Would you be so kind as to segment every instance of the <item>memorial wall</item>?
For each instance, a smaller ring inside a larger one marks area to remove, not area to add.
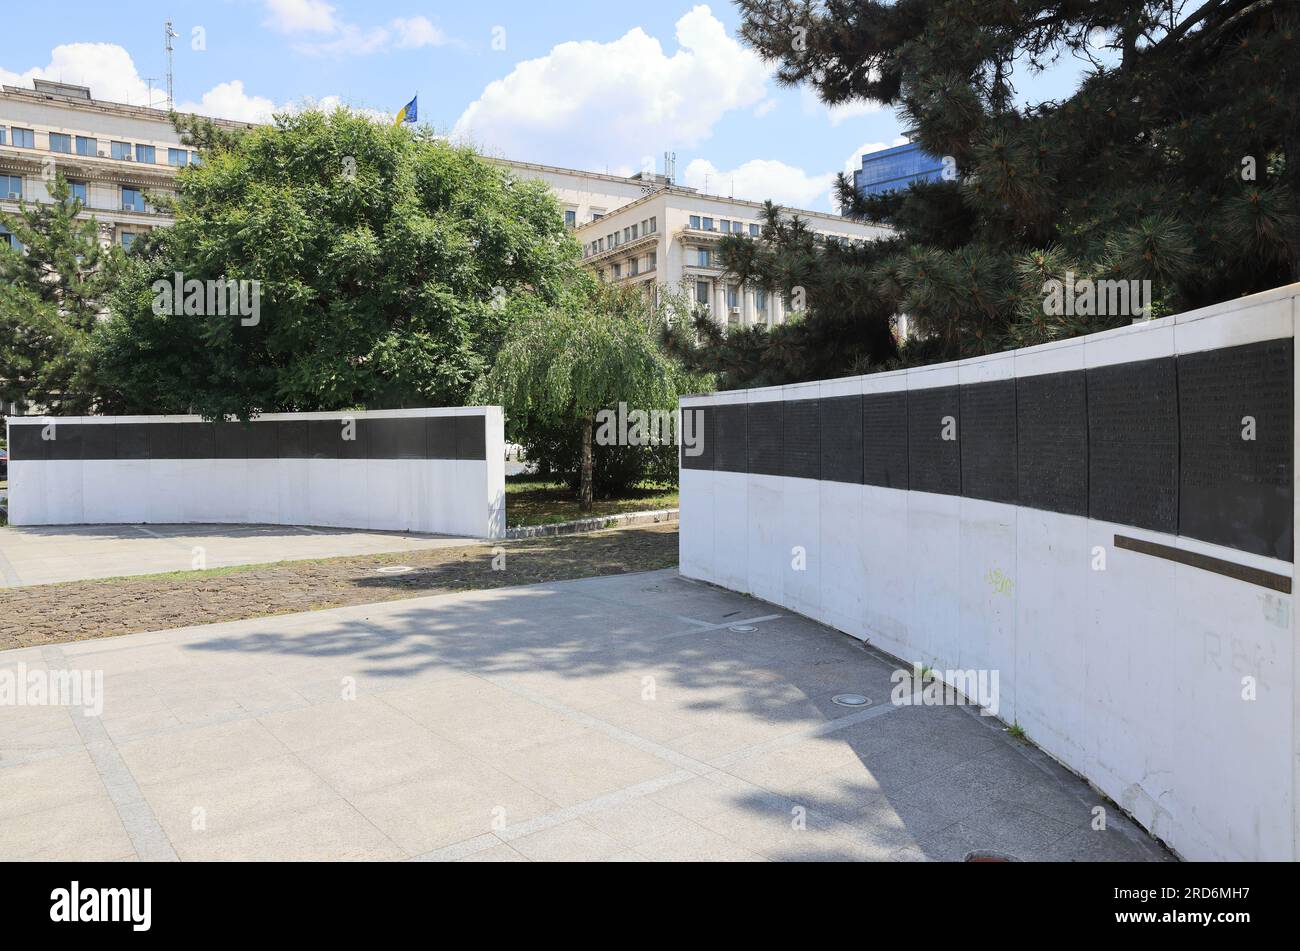
[[[505,530],[503,416],[500,407],[269,415],[250,422],[206,422],[197,417],[156,417],[10,418],[8,426],[10,518],[12,525],[233,523],[298,525],[497,537]]]
[[[1296,858],[1297,715],[1292,592],[1296,512],[1294,339],[1298,285],[1206,309],[1021,351],[877,375],[683,399],[682,411],[703,414],[704,452],[682,455],[681,571],[783,605],[935,670],[998,670],[1001,689],[998,716],[1022,726],[1031,740],[1079,772],[1187,858]]]

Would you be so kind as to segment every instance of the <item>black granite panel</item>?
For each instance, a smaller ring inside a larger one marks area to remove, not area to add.
[[[456,451],[458,460],[486,461],[486,417],[482,415],[454,416],[456,429]]]
[[[715,408],[706,406],[682,407],[679,425],[681,447],[680,460],[682,468],[697,470],[713,470],[715,455],[713,425]]]
[[[457,426],[455,417],[443,416],[425,417],[425,435],[427,459],[453,460],[457,458]]]
[[[279,457],[283,459],[301,459],[310,458],[309,451],[309,434],[308,423],[302,420],[276,421]]]
[[[863,484],[863,412],[861,395],[820,399],[821,465],[821,476],[824,480],[854,484]]]
[[[1018,499],[1016,385],[1013,379],[967,384],[960,387],[960,426],[961,486],[964,497],[1014,504]]]
[[[716,444],[714,467],[717,471],[748,472],[747,431],[747,404],[723,404],[715,407],[714,427]]]
[[[1178,356],[1180,428],[1179,534],[1288,562],[1293,561],[1294,343],[1289,338]]]
[[[1019,503],[1028,507],[1076,516],[1086,516],[1088,512],[1088,444],[1086,382],[1083,370],[1024,377],[1017,380],[1018,464]]]
[[[783,472],[784,476],[817,480],[821,479],[821,460],[822,442],[820,430],[820,409],[818,400],[798,400],[784,402],[783,432],[784,452]]]
[[[782,400],[749,404],[747,438],[747,471],[752,474],[773,475],[784,475],[784,412],[786,404]]]
[[[906,390],[886,393],[863,395],[863,420],[862,441],[864,464],[864,484],[905,490],[909,487],[908,408],[908,395]]]
[[[1175,360],[1169,357],[1094,368],[1087,371],[1089,430],[1089,511],[1092,518],[1174,534],[1178,527],[1178,401]]]
[[[908,422],[909,486],[912,490],[951,495],[961,495],[960,412],[958,386],[908,390]]]

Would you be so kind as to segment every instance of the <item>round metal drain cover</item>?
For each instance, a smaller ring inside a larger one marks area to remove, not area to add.
[[[849,707],[857,707],[869,705],[871,703],[870,699],[862,695],[854,694],[841,694],[833,697],[832,702],[838,705]]]
[[[377,569],[377,573],[391,575],[397,575],[409,573],[416,570],[409,566],[387,566]]]
[[[729,626],[728,630],[735,633],[753,633],[758,630],[757,626],[740,624],[740,625]]]

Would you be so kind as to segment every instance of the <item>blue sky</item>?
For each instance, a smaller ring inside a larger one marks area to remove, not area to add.
[[[33,76],[86,83],[99,98],[145,104],[150,96],[147,77],[153,77],[153,103],[161,106],[164,70],[163,23],[174,20],[176,101],[184,108],[241,119],[262,119],[273,109],[314,101],[394,113],[418,91],[421,120],[497,155],[541,163],[631,174],[670,149],[677,153],[679,179],[712,192],[831,211],[829,179],[864,151],[900,142],[901,126],[891,110],[863,106],[829,111],[806,90],[777,88],[770,68],[735,39],[738,17],[731,3],[662,2],[655,4],[486,0],[470,3],[359,2],[355,0],[214,0],[187,2],[59,0],[55,16],[48,5],[16,4],[5,13],[6,30],[0,36],[0,82],[29,85]],[[1070,87],[1075,68],[1069,65],[1021,88],[1029,98],[1060,95]]]

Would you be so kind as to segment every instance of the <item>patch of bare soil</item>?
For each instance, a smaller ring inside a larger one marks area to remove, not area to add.
[[[398,553],[351,557],[149,577],[89,581],[0,590],[0,650],[150,631],[159,631],[245,619],[456,592],[660,569],[678,564],[678,525],[670,523],[583,534]],[[387,566],[409,566],[413,572],[383,575],[376,570]]]

